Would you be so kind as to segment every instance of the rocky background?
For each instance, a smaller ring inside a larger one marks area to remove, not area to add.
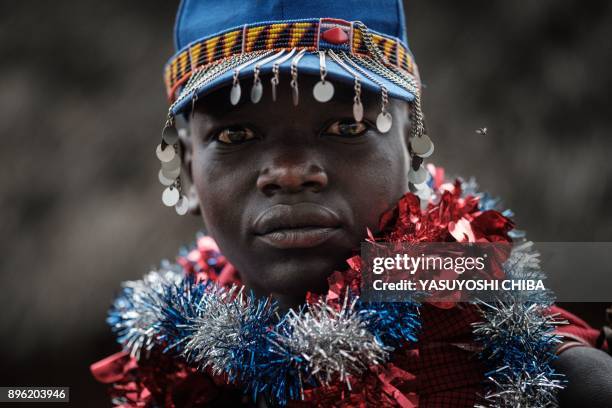
[[[89,378],[88,364],[118,349],[103,318],[120,281],[139,277],[163,257],[172,258],[181,244],[188,243],[200,226],[198,218],[178,217],[161,205],[156,177],[158,164],[153,152],[165,115],[166,104],[161,77],[162,64],[172,53],[172,26],[177,3],[173,1],[0,1],[0,158],[5,169],[0,176],[0,376],[0,385],[44,385],[71,386],[72,406],[104,407],[110,405],[102,387]],[[430,132],[436,143],[435,161],[453,174],[475,176],[483,188],[500,197],[516,212],[516,221],[536,241],[612,241],[612,144],[609,94],[612,83],[612,4],[606,0],[496,1],[413,0],[406,3],[409,37],[426,86],[424,100]],[[582,312],[596,326],[602,325],[603,304],[575,304],[568,307]],[[475,129],[487,126],[488,135],[477,135]]]

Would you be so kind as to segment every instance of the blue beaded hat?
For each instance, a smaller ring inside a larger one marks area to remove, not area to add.
[[[312,97],[322,103],[332,100],[334,93],[334,84],[343,84],[354,87],[353,112],[356,123],[363,120],[362,89],[381,94],[381,110],[376,121],[376,127],[383,134],[392,128],[392,116],[386,109],[390,97],[410,102],[411,134],[411,156],[417,157],[419,176],[414,179],[419,182],[425,172],[420,159],[433,153],[433,145],[425,135],[420,103],[420,80],[414,58],[408,46],[402,0],[181,0],[175,26],[175,44],[177,51],[164,66],[164,79],[170,106],[161,144],[156,151],[161,161],[160,182],[168,187],[163,202],[170,206],[180,200],[180,161],[175,153],[178,137],[173,129],[175,116],[190,111],[197,100],[216,90],[227,88],[227,97],[233,106],[244,100],[257,104],[265,93],[270,92],[275,101],[278,86],[291,86],[294,105],[298,106],[300,98]],[[321,78],[310,92],[299,88],[298,75],[313,75]],[[288,74],[287,84],[281,84],[281,73]],[[247,77],[250,89],[244,89]]]

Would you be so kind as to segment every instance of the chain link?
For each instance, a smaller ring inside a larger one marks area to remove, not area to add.
[[[272,53],[270,51],[257,51],[251,53],[239,54],[209,65],[206,69],[197,72],[193,74],[174,103],[169,107],[169,115],[171,115],[174,108],[185,100],[190,93],[209,83],[227,71],[248,62],[256,62],[252,59]]]
[[[371,34],[366,26],[361,22],[357,22],[353,25],[361,32],[366,48],[373,57],[358,57],[349,55],[349,58],[358,61],[367,68],[391,81],[397,85],[406,89],[414,95],[413,108],[411,111],[411,118],[413,122],[412,132],[412,137],[420,137],[425,133],[424,124],[424,116],[422,112],[421,105],[420,88],[415,79],[399,70],[399,69],[391,64],[385,64],[386,59],[383,53],[373,42]]]

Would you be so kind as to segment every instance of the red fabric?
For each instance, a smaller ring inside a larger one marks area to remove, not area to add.
[[[554,331],[559,335],[563,336],[566,341],[574,341],[583,345],[592,347],[596,347],[596,343],[597,339],[600,334],[600,331],[595,329],[590,326],[582,319],[568,311],[557,306],[552,306],[550,310],[551,314],[559,314],[559,320],[567,320],[569,324],[560,326]],[[604,341],[602,349],[604,350],[608,350],[609,345]],[[569,347],[564,347],[559,350],[564,351]]]

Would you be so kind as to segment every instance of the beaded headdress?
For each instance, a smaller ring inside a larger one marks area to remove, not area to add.
[[[369,1],[347,0],[333,2],[316,0],[293,2],[286,0],[259,0],[256,7],[250,2],[234,0],[221,2],[183,0],[178,13],[175,37],[178,51],[167,63],[164,69],[164,79],[170,105],[168,115],[156,153],[161,162],[159,181],[166,187],[161,200],[182,215],[187,212],[188,200],[182,192],[178,132],[175,127],[175,116],[193,109],[198,99],[215,90],[226,88],[229,101],[235,106],[245,97],[241,84],[242,78],[252,78],[252,86],[247,95],[251,103],[257,104],[268,86],[274,101],[280,84],[280,73],[288,73],[293,103],[297,106],[301,98],[311,97],[299,89],[298,76],[303,74],[321,77],[312,90],[312,98],[323,104],[334,97],[334,83],[344,83],[354,88],[353,115],[356,122],[363,121],[362,89],[380,94],[380,112],[375,120],[378,132],[385,133],[391,129],[394,120],[387,108],[390,98],[402,99],[410,104],[411,129],[409,151],[411,158],[411,167],[408,175],[410,190],[425,202],[429,199],[428,173],[421,163],[434,152],[433,144],[426,134],[421,107],[421,85],[417,67],[406,40],[402,2],[398,0]],[[312,14],[331,17],[294,18]]]

